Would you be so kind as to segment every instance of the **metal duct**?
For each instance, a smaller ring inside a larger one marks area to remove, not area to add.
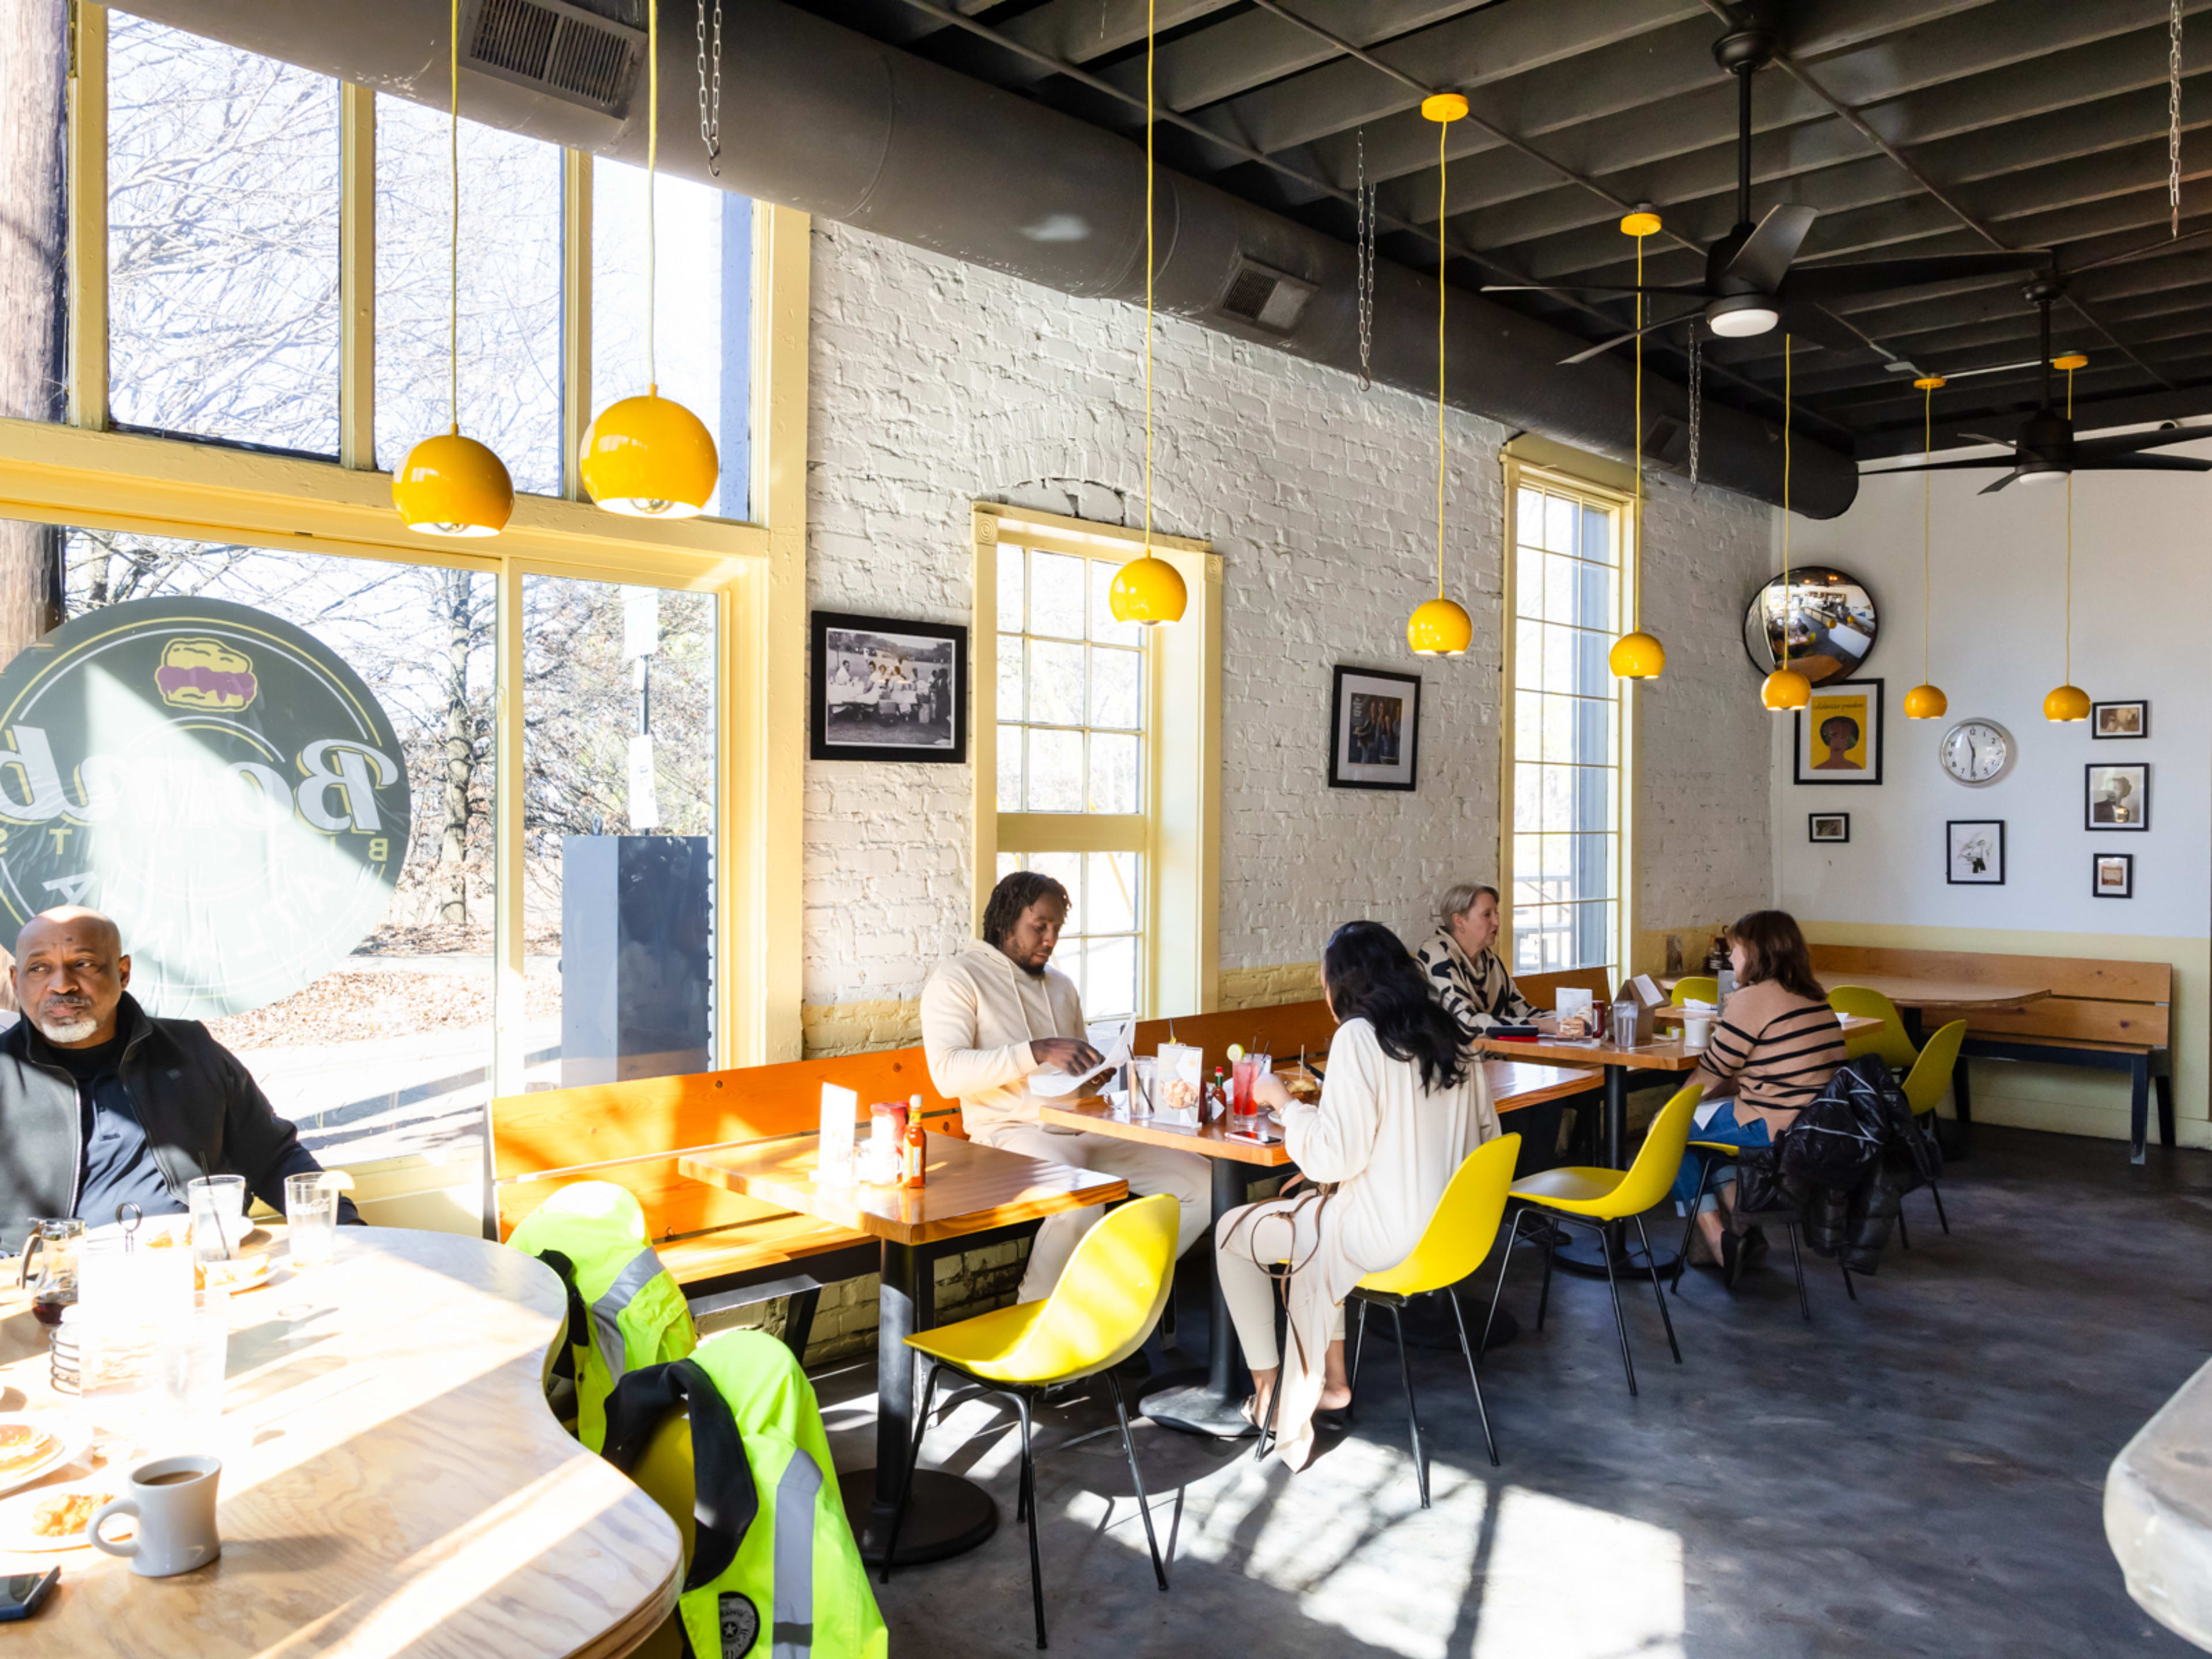
[[[1142,149],[1121,137],[884,46],[775,0],[726,0],[722,177],[708,178],[695,106],[696,47],[688,6],[672,5],[662,43],[662,168],[1075,295],[1142,301],[1144,181]],[[1164,170],[1158,177],[1159,307],[1223,332],[1350,372],[1358,368],[1353,250],[1345,243],[1188,178]],[[448,21],[445,0],[131,0],[134,14],[427,105],[446,106]],[[1452,295],[1447,398],[1459,408],[1626,461],[1634,416],[1628,367],[1609,360],[1560,367],[1582,341],[1462,290]],[[460,105],[471,119],[641,165],[646,152],[641,73],[631,83],[627,120],[500,75],[471,71],[465,63]],[[1419,395],[1434,392],[1434,279],[1379,261],[1371,358],[1376,378]],[[1767,502],[1781,501],[1783,447],[1779,426],[1715,403],[1704,412],[1700,479]],[[1800,437],[1793,448],[1792,506],[1814,519],[1842,514],[1858,489],[1855,463],[1834,448]],[[1660,380],[1647,387],[1647,419],[1683,418],[1682,388]],[[1311,289],[1255,298],[1254,270]],[[590,11],[629,23],[642,7],[593,0]]]

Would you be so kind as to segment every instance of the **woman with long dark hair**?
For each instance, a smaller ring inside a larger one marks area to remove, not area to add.
[[[1741,1146],[1768,1146],[1820,1093],[1847,1055],[1841,1027],[1811,969],[1808,944],[1793,916],[1771,908],[1745,914],[1729,930],[1730,957],[1737,986],[1720,1018],[1694,1079],[1708,1095],[1727,1096],[1708,1116],[1703,1107],[1694,1139]],[[1674,1190],[1682,1209],[1696,1200],[1706,1158],[1714,1161],[1712,1181],[1697,1219],[1707,1250],[1732,1285],[1747,1252],[1756,1256],[1765,1242],[1755,1228],[1742,1233],[1723,1221],[1721,1193],[1735,1182],[1732,1158],[1692,1151],[1686,1153]]]
[[[1362,921],[1341,926],[1328,940],[1322,963],[1325,994],[1338,1022],[1319,1103],[1302,1106],[1272,1077],[1255,1085],[1255,1097],[1281,1115],[1288,1152],[1314,1189],[1230,1212],[1216,1228],[1218,1273],[1255,1384],[1246,1414],[1262,1423],[1279,1381],[1276,1426],[1285,1462],[1300,1468],[1310,1453],[1315,1412],[1340,1413],[1350,1401],[1343,1357],[1343,1301],[1362,1277],[1399,1263],[1415,1248],[1447,1184],[1467,1155],[1500,1132],[1479,1060],[1468,1052],[1455,1019],[1429,997],[1425,975],[1396,936],[1381,924]],[[1278,1358],[1271,1278],[1288,1274],[1289,1354]]]

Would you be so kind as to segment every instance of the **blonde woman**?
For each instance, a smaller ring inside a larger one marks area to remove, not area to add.
[[[1519,992],[1493,946],[1500,928],[1499,896],[1494,886],[1462,882],[1451,887],[1440,900],[1437,915],[1439,930],[1419,952],[1419,962],[1427,978],[1431,997],[1455,1018],[1463,1036],[1472,1039],[1494,1024],[1518,1023],[1528,1019],[1534,1011]]]

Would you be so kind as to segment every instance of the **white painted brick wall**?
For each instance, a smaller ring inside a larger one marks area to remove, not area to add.
[[[1497,848],[1502,426],[1453,410],[1446,423],[1451,467],[1447,585],[1475,617],[1477,645],[1462,662],[1421,662],[1420,787],[1410,795],[1326,787],[1327,702],[1335,662],[1409,670],[1404,618],[1434,588],[1434,405],[1170,319],[1156,335],[1156,526],[1208,540],[1224,559],[1221,965],[1229,968],[1314,959],[1334,924],[1371,915],[1419,941],[1432,895],[1453,879],[1492,875]],[[809,605],[961,623],[969,618],[969,504],[980,498],[1127,524],[1142,520],[1141,313],[1115,302],[1078,300],[821,221],[813,233]],[[1643,902],[1650,924],[1739,911],[1765,898],[1771,864],[1765,717],[1738,640],[1741,611],[1767,563],[1767,508],[1717,492],[1658,483],[1650,506],[1647,621],[1669,646],[1669,673],[1645,697]],[[968,930],[970,779],[964,767],[809,763],[805,807],[806,1003],[908,999]]]

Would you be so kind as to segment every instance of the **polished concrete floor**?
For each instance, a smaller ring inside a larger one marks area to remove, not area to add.
[[[1627,1302],[1642,1396],[1627,1395],[1603,1283],[1555,1276],[1549,1321],[1486,1360],[1483,1378],[1504,1464],[1488,1466],[1458,1354],[1415,1351],[1415,1379],[1433,1449],[1434,1507],[1419,1509],[1392,1348],[1370,1339],[1358,1425],[1297,1476],[1241,1449],[1139,1424],[1138,1449],[1170,1561],[1172,1592],[1157,1593],[1109,1401],[1090,1393],[1043,1413],[1039,1480],[1051,1650],[1077,1656],[1231,1655],[1583,1659],[1786,1659],[1786,1656],[2004,1656],[2004,1659],[2193,1653],[2130,1601],[2101,1532],[2101,1485],[2111,1457],[2212,1346],[2212,1153],[2152,1149],[2148,1167],[2131,1170],[2119,1144],[1984,1127],[1943,1186],[1954,1232],[1942,1236],[1924,1193],[1906,1202],[1915,1249],[1891,1253],[1851,1304],[1833,1265],[1808,1257],[1814,1320],[1800,1321],[1784,1253],[1730,1296],[1711,1274],[1692,1270],[1674,1306],[1685,1363],[1672,1364],[1647,1286]],[[1016,1655],[1033,1650],[1024,1531],[1013,1522],[1018,1436],[1010,1408],[971,1396],[931,1426],[923,1462],[984,1481],[1002,1505],[999,1533],[970,1555],[902,1572],[878,1591],[896,1655]],[[817,1379],[841,1467],[872,1461],[872,1368],[859,1365]],[[1523,1247],[1504,1302],[1533,1325],[1538,1259]],[[1202,1344],[1204,1316],[1194,1300],[1182,1314],[1185,1345]]]

